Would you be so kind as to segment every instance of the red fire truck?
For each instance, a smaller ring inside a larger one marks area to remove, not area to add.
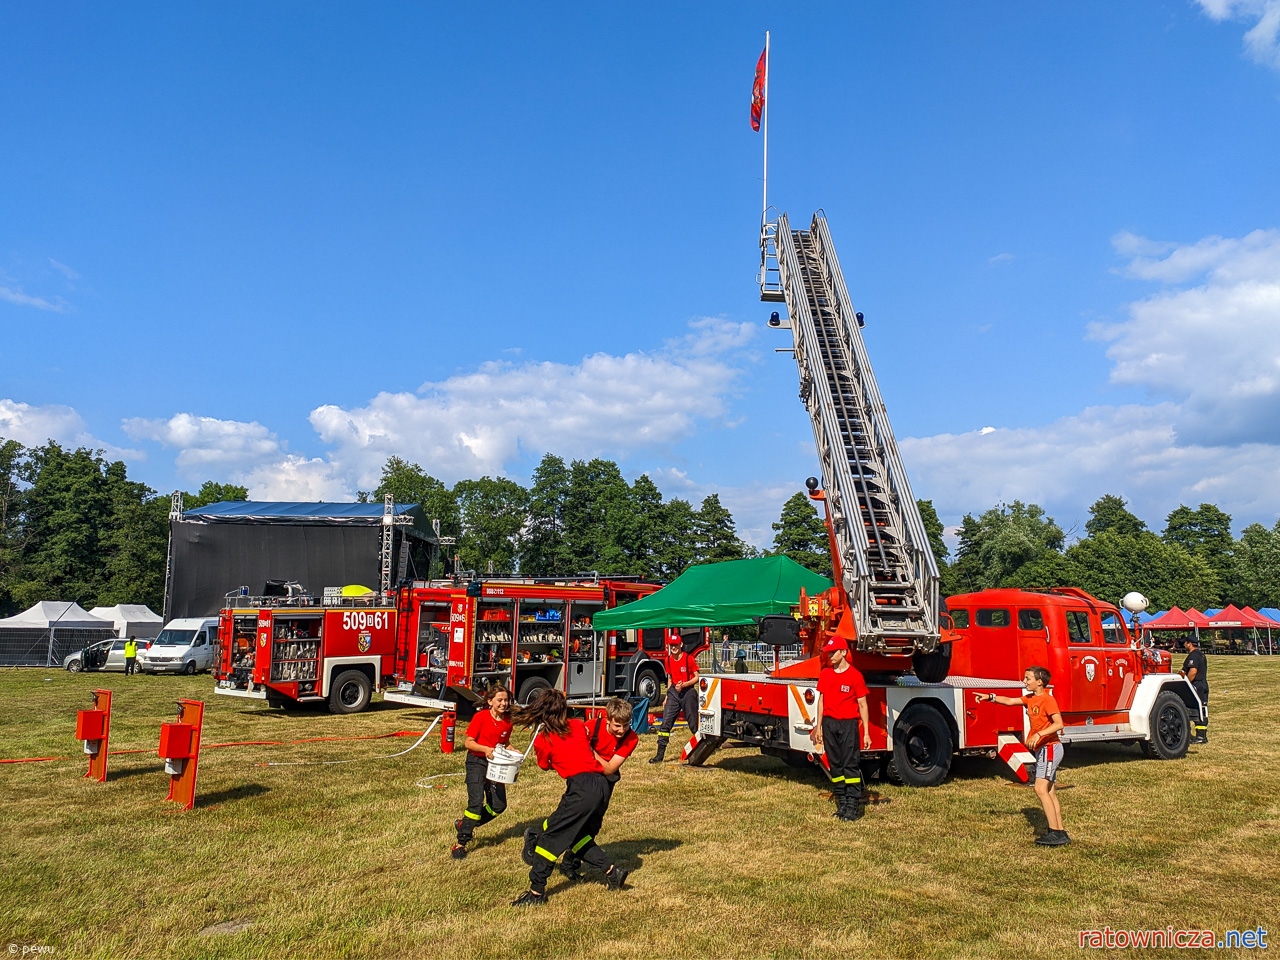
[[[667,630],[594,632],[591,615],[655,592],[659,585],[625,580],[591,578],[579,580],[488,579],[477,581],[420,581],[400,587],[387,603],[378,594],[365,598],[233,598],[221,615],[215,671],[217,693],[264,700],[273,705],[327,702],[332,712],[351,713],[366,709],[374,692],[384,690],[384,700],[454,711],[459,703],[470,704],[495,680],[508,684],[521,704],[551,686],[576,699],[639,695],[655,699],[666,680]],[[694,652],[706,642],[702,630],[681,637],[687,648]]]
[[[802,597],[793,617],[765,618],[761,639],[779,646],[801,645],[805,659],[767,675],[702,677],[699,728],[684,750],[689,763],[702,764],[726,739],[754,744],[795,764],[826,760],[810,744],[821,644],[832,635],[848,641],[852,661],[868,678],[872,752],[892,780],[922,787],[945,779],[955,752],[999,755],[1025,780],[1022,710],[976,700],[978,691],[1018,695],[1026,666],[1045,665],[1053,675],[1052,691],[1064,711],[1063,741],[1139,742],[1152,755],[1170,759],[1184,755],[1190,738],[1189,716],[1202,716],[1203,706],[1188,682],[1170,672],[1169,656],[1136,646],[1117,607],[1072,588],[1043,591],[996,590],[952,597],[942,609],[937,566],[861,336],[863,315],[853,310],[824,216],[815,215],[808,229],[792,229],[785,214],[764,229],[761,292],[765,301],[786,302],[788,318],[772,313],[770,326],[790,330],[803,400],[810,415],[824,482],[809,478],[810,497],[823,503],[836,585],[817,598]]]

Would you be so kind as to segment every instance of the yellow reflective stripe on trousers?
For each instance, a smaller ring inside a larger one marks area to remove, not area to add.
[[[499,815],[496,811],[494,811],[490,805],[486,803],[484,806],[484,810],[488,812],[491,816],[495,817]]]
[[[837,783],[844,782],[846,778],[843,776],[836,777],[832,777],[831,780],[832,783]]]
[[[672,734],[669,732],[663,732],[659,731],[657,735],[662,738],[669,738]]]
[[[577,853],[591,842],[593,838],[590,836],[586,836],[571,848],[573,853]]]
[[[863,780],[859,777],[851,777],[846,779],[846,783],[861,783]]]
[[[554,862],[558,859],[558,855],[552,853],[540,846],[536,846],[535,851],[536,853],[553,862]]]
[[[476,820],[481,820],[481,815],[473,813],[469,810],[464,810],[464,816],[469,819]]]

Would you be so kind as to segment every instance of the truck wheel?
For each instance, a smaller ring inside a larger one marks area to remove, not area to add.
[[[913,787],[929,787],[941,783],[948,774],[953,752],[950,730],[947,723],[937,709],[927,704],[913,704],[903,711],[893,729],[893,750],[886,771],[889,781]]]
[[[369,705],[372,690],[370,681],[363,672],[356,670],[349,670],[340,674],[334,679],[329,696],[329,711],[335,714],[351,714],[363,711]]]
[[[939,643],[935,651],[929,654],[915,653],[912,659],[914,673],[921,682],[928,683],[939,683],[945,680],[950,668],[952,643]]]
[[[657,702],[661,686],[661,682],[657,671],[652,668],[643,668],[636,673],[634,685],[635,695],[639,697],[647,697],[652,705]]]
[[[83,666],[80,659],[74,659],[68,663],[67,668],[70,672],[75,673],[82,672]]]
[[[1186,754],[1190,739],[1189,713],[1182,699],[1171,691],[1164,691],[1156,697],[1150,720],[1150,740],[1142,742],[1143,751],[1149,756],[1165,760],[1180,759]]]
[[[197,673],[196,664],[194,661],[188,661],[184,667],[183,673],[188,676],[193,676]]]
[[[527,706],[545,690],[551,689],[551,683],[542,677],[530,677],[521,683],[517,697],[517,703],[522,706]]]

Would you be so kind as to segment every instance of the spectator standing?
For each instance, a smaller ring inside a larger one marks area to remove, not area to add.
[[[1191,742],[1199,744],[1207,744],[1208,710],[1209,689],[1207,681],[1207,660],[1201,649],[1197,638],[1193,636],[1184,641],[1187,654],[1180,674],[1188,680],[1197,694],[1203,706],[1203,719],[1193,718],[1192,723],[1194,736]]]

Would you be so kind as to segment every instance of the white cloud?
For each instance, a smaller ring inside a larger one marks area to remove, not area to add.
[[[103,451],[108,457],[135,460],[145,458],[140,451],[123,449],[104,442],[93,436],[83,418],[74,408],[63,405],[34,405],[9,399],[0,399],[0,438],[15,440],[27,447],[40,446],[51,440],[70,448],[82,447]]]
[[[1280,70],[1280,0],[1195,0],[1201,8],[1210,18],[1219,21],[1230,19],[1252,21],[1254,25],[1244,34],[1244,44],[1246,52],[1251,59]]]
[[[1114,362],[1111,382],[1142,387],[1155,397],[1176,400],[1180,406],[1171,419],[1179,442],[1209,446],[1250,442],[1280,443],[1280,231],[1258,231],[1240,239],[1209,237],[1192,244],[1170,248],[1162,259],[1138,255],[1124,269],[1129,276],[1175,284],[1202,277],[1200,284],[1183,289],[1166,289],[1129,305],[1129,320],[1115,324],[1091,325],[1091,336],[1111,343],[1106,355]]]
[[[197,477],[220,469],[240,472],[253,469],[262,463],[281,454],[282,446],[276,435],[258,422],[245,422],[196,416],[188,413],[181,413],[167,419],[130,418],[123,422],[125,434],[136,440],[150,440],[179,451],[176,461],[179,470],[189,476]]]
[[[45,311],[60,313],[66,312],[70,305],[60,297],[46,298],[27,294],[19,287],[12,287],[0,285],[0,299],[19,306],[26,306]]]
[[[355,492],[344,478],[337,475],[332,464],[321,458],[306,458],[290,455],[280,460],[264,463],[237,478],[248,488],[250,499],[296,501],[349,501],[354,499]]]
[[[67,280],[72,281],[76,280],[80,278],[80,274],[71,267],[51,257],[47,259],[51,266],[62,274]]]
[[[381,393],[359,408],[322,405],[311,412],[311,425],[332,451],[330,457],[338,473],[365,489],[376,484],[382,464],[391,455],[405,457],[445,480],[498,472],[522,454],[552,450],[566,458],[600,456],[623,459],[642,451],[664,450],[692,435],[701,421],[724,418],[740,372],[729,356],[745,347],[754,333],[753,326],[709,318],[692,322],[689,333],[651,353],[637,352],[616,356],[599,352],[574,363],[492,361],[473,372],[425,384],[417,392]]]

